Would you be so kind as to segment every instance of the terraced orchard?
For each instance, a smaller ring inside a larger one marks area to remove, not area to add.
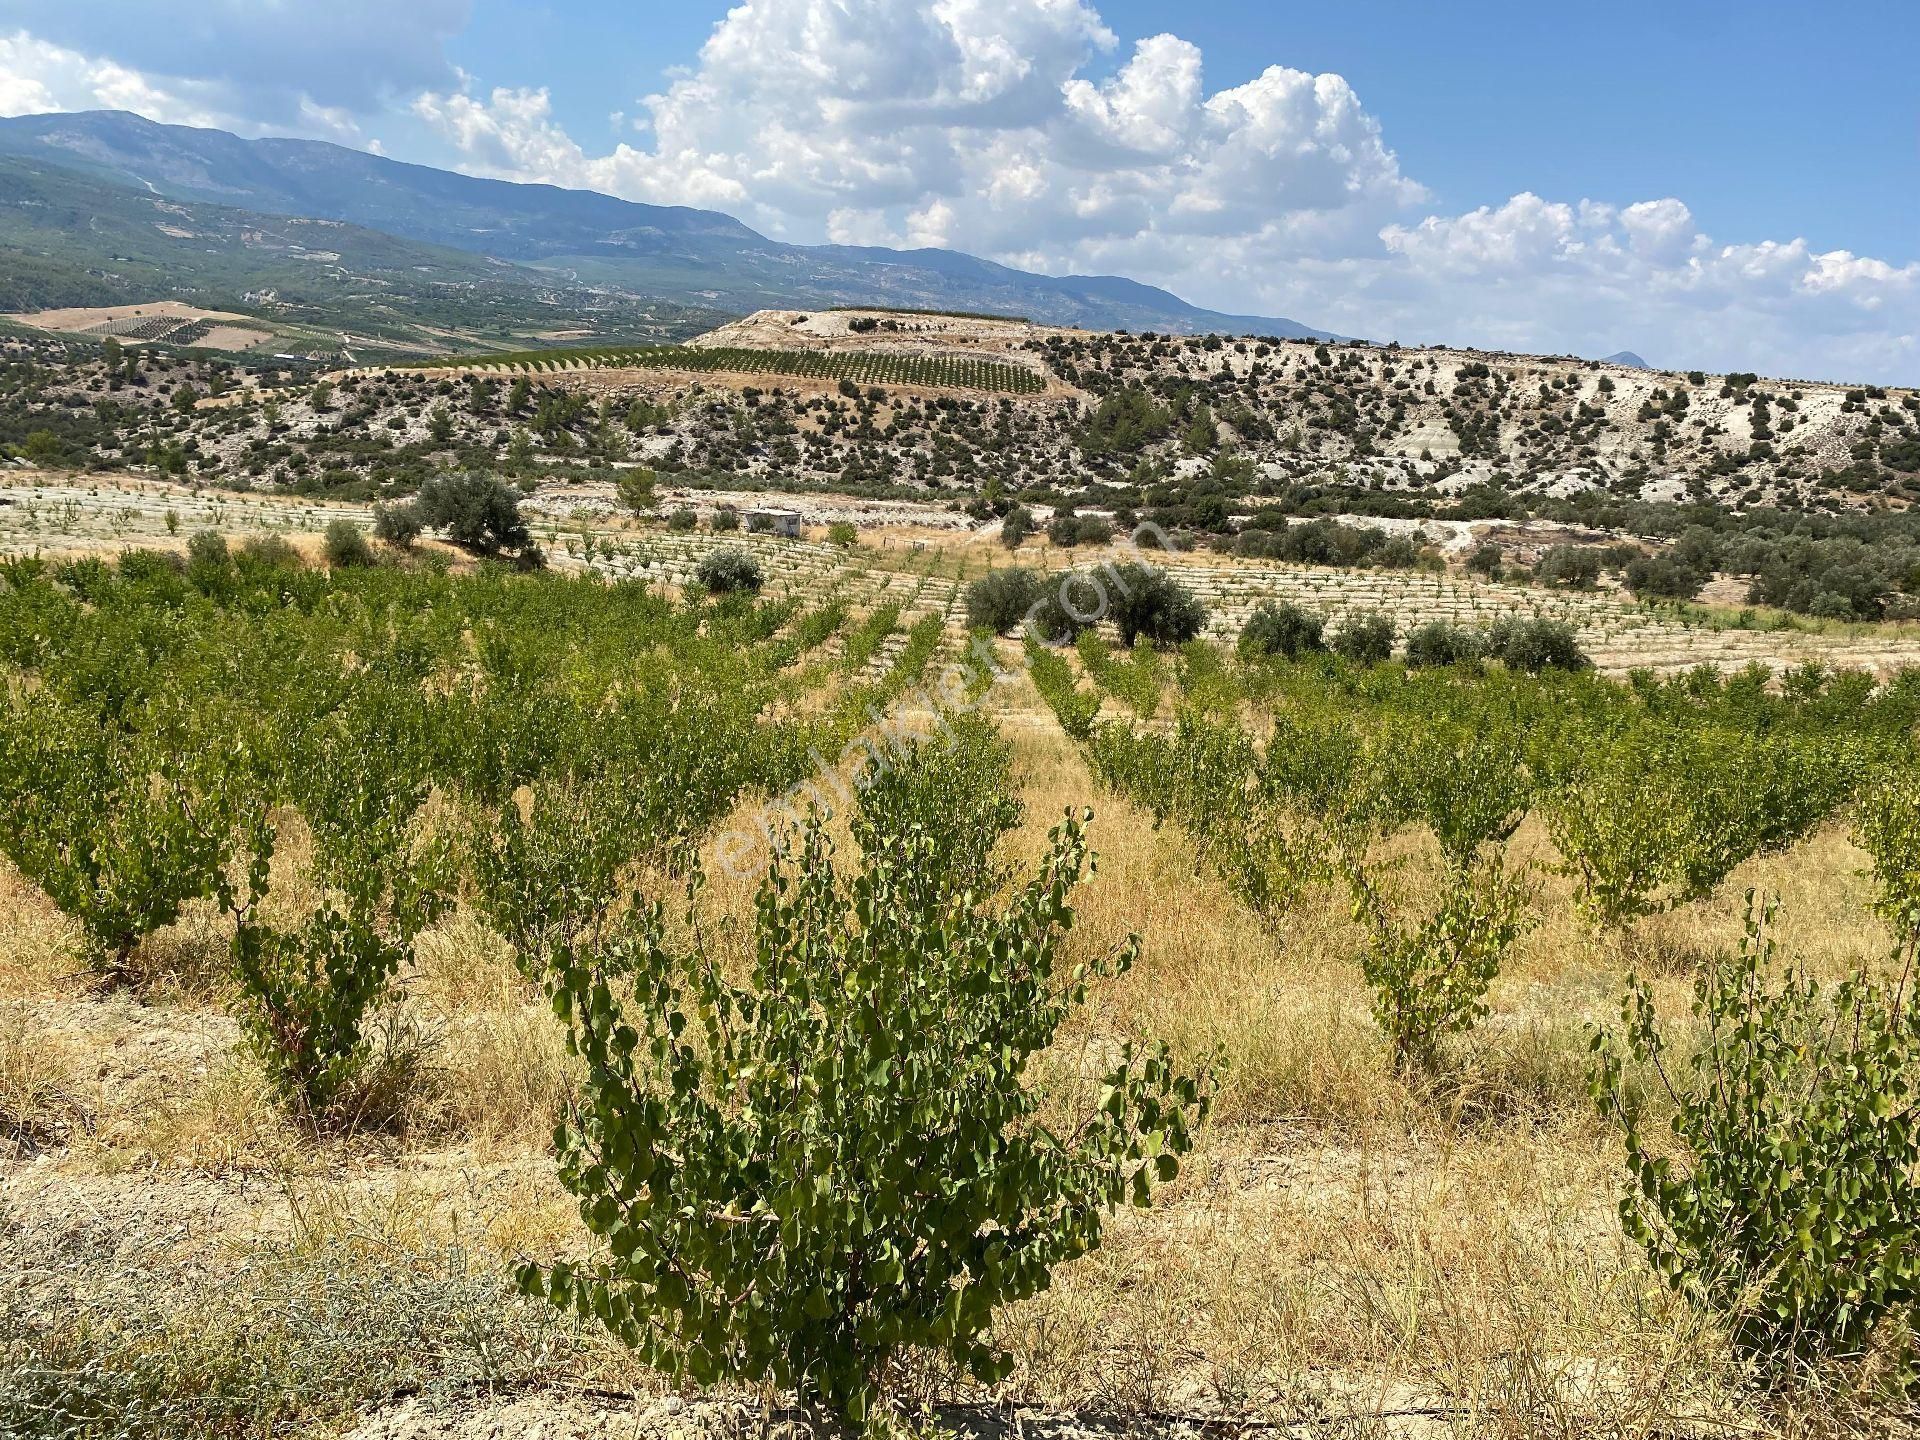
[[[861,385],[899,385],[1013,395],[1039,394],[1046,388],[1043,374],[1020,364],[955,355],[920,355],[885,352],[798,350],[708,346],[619,346],[510,352],[461,359],[454,367],[462,371],[557,375],[603,369],[653,369],[842,380]],[[408,369],[449,369],[445,360],[419,361]]]
[[[1554,590],[1481,581],[1457,575],[1346,569],[1154,554],[1150,562],[1174,576],[1207,606],[1209,634],[1232,642],[1257,606],[1268,601],[1295,604],[1323,618],[1329,630],[1356,616],[1386,616],[1400,638],[1429,621],[1478,629],[1505,617],[1549,619],[1570,625],[1597,669],[1620,676],[1638,667],[1669,674],[1704,664],[1728,672],[1755,663],[1779,669],[1808,662],[1884,670],[1920,664],[1920,630],[1905,626],[1839,626],[1830,634],[1780,623],[1769,626],[1743,623],[1738,612],[1728,612],[1716,623],[1617,594]],[[1099,568],[1101,558],[1069,554],[1062,558],[1043,550],[1034,557],[1052,568]],[[1024,551],[1015,563],[1032,563]]]
[[[1215,639],[1121,649],[1099,628],[1060,648],[966,632],[960,601],[1004,547],[865,535],[850,544],[640,527],[606,515],[548,528],[546,573],[456,559],[450,549],[276,544],[265,498],[230,501],[231,535],[172,536],[162,517],[186,492],[81,493],[125,532],[84,552],[0,558],[0,1412],[27,1433],[195,1435],[722,1434],[770,1397],[879,1434],[937,1405],[940,1425],[974,1438],[1109,1417],[1166,1440],[1255,1426],[1336,1436],[1534,1434],[1773,1436],[1886,1432],[1909,1407],[1917,1302],[1910,1247],[1920,1026],[1903,990],[1920,942],[1920,671],[1655,676],[1246,657]],[[1314,572],[1177,560],[1222,614]]]

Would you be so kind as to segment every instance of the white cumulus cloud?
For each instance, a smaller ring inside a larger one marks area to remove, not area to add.
[[[615,98],[614,147],[585,148],[560,122],[548,87],[489,87],[448,62],[443,43],[467,24],[472,0],[333,0],[323,8],[259,0],[144,0],[140,5],[0,0],[0,77],[0,112],[105,106],[244,132],[289,131],[361,143],[375,119],[432,136],[472,173],[590,188],[638,200],[721,209],[785,240],[957,248],[1046,273],[1124,273],[1229,313],[1283,315],[1355,335],[1586,354],[1631,347],[1659,363],[1842,378],[1920,381],[1920,265],[1776,236],[1713,238],[1682,198],[1517,193],[1494,204],[1444,207],[1401,164],[1378,122],[1346,79],[1272,64],[1241,84],[1210,90],[1202,50],[1172,32],[1121,42],[1090,0],[743,0],[723,16],[694,60],[652,95]]]

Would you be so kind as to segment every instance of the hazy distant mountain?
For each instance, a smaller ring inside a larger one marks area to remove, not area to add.
[[[1624,350],[1603,358],[1602,363],[1608,363],[1636,369],[1649,369],[1653,368],[1649,363],[1630,350]]]
[[[1326,336],[1290,319],[1222,314],[1195,307],[1164,290],[1120,277],[1043,277],[949,250],[793,245],[771,240],[721,212],[633,203],[591,192],[473,178],[315,141],[280,139],[245,140],[217,130],[162,125],[119,111],[0,118],[0,150],[85,171],[103,181],[157,195],[269,213],[344,221],[391,235],[539,267],[586,283],[740,312],[770,307],[845,304],[921,306],[1020,314],[1038,321],[1112,329]]]
[[[535,272],[467,252],[406,239],[334,220],[293,217],[171,199],[108,185],[71,168],[0,154],[0,312],[192,295],[214,302],[235,300],[242,292],[271,290],[291,303],[335,298],[356,283],[423,290],[428,287],[515,284],[523,288],[547,283]]]

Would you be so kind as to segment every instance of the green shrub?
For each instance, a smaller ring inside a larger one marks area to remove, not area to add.
[[[748,551],[735,547],[725,547],[708,552],[698,563],[695,573],[699,581],[709,592],[716,594],[757,593],[764,585],[764,575],[758,560]]]
[[[722,503],[716,508],[711,521],[711,529],[715,532],[720,533],[737,531],[740,527],[740,516],[736,507]]]
[[[1624,575],[1626,585],[1637,600],[1666,599],[1691,600],[1698,596],[1709,576],[1669,552],[1654,556],[1637,556],[1626,563]]]
[[[1745,738],[1716,729],[1646,722],[1607,736],[1579,736],[1573,754],[1542,799],[1548,832],[1578,886],[1577,901],[1592,919],[1610,926],[1708,895],[1740,863],[1756,853],[1780,849],[1803,836],[1845,796],[1854,763],[1848,748],[1784,737]]]
[[[681,506],[670,512],[667,523],[669,531],[679,533],[691,532],[697,528],[698,520],[697,512],[690,507]]]
[[[1114,530],[1112,522],[1104,517],[1068,515],[1049,522],[1048,533],[1050,542],[1065,547],[1088,545],[1104,545],[1113,538]]]
[[[1436,668],[1477,664],[1486,654],[1486,642],[1478,631],[1438,621],[1429,621],[1413,628],[1406,638],[1405,656],[1408,666],[1416,668]]]
[[[1333,631],[1328,641],[1329,648],[1335,653],[1358,664],[1372,665],[1387,661],[1392,655],[1395,630],[1391,618],[1376,612],[1351,614]]]
[[[497,478],[477,472],[435,477],[420,488],[415,503],[424,525],[443,530],[451,542],[482,555],[524,551],[532,546],[531,535],[520,513],[518,492]]]
[[[842,548],[849,548],[856,545],[859,539],[858,528],[850,521],[835,521],[828,526],[827,537],[830,543]]]
[[[1635,978],[1622,1007],[1622,1035],[1596,1034],[1593,1086],[1599,1105],[1624,1131],[1629,1182],[1619,1208],[1624,1225],[1671,1288],[1728,1321],[1736,1345],[1770,1366],[1859,1358],[1878,1346],[1894,1355],[1909,1378],[1916,1320],[1920,1320],[1920,1254],[1914,1242],[1913,1177],[1920,1169],[1920,1018],[1901,984],[1889,988],[1860,976],[1829,989],[1789,968],[1776,978],[1773,909],[1749,894],[1746,934],[1737,958],[1715,962],[1694,982],[1695,1031],[1679,1058],[1662,1030],[1649,987]],[[1673,1107],[1670,1139],[1653,1140],[1626,1063],[1650,1070]],[[1911,931],[1902,939],[1902,975],[1914,957]],[[1904,843],[1920,843],[1920,831],[1908,830]]]
[[[376,539],[399,550],[412,550],[425,526],[417,506],[410,504],[376,505],[373,511],[373,533]]]
[[[409,1067],[418,1057],[408,1046],[376,1051],[365,1024],[387,997],[391,979],[411,954],[415,936],[443,912],[451,877],[448,847],[418,835],[416,820],[432,786],[411,762],[408,698],[372,689],[357,693],[354,713],[332,717],[324,729],[295,743],[288,765],[287,785],[311,834],[312,875],[322,898],[289,928],[266,904],[278,835],[269,791],[260,792],[244,829],[248,879],[244,893],[222,894],[233,923],[232,944],[245,1032],[279,1099],[308,1125],[356,1126],[390,1121],[396,1076],[383,1066]]]
[[[965,596],[969,625],[987,628],[998,634],[1005,634],[1022,624],[1044,595],[1046,583],[1038,572],[1022,567],[1011,567],[992,571],[969,584]]]
[[[1032,512],[1024,506],[1016,506],[1006,514],[1002,522],[1001,537],[1002,542],[1008,549],[1016,549],[1035,530],[1035,522]]]
[[[339,569],[373,566],[377,562],[373,551],[360,527],[352,521],[344,518],[336,518],[327,524],[323,537],[323,549],[328,568]]]
[[[1580,646],[1574,629],[1566,623],[1542,618],[1510,617],[1496,621],[1488,630],[1486,640],[1489,653],[1509,668],[1535,674],[1548,669],[1575,671],[1591,668],[1591,662]]]
[[[942,1350],[979,1379],[1003,1378],[1011,1364],[990,1340],[995,1310],[1044,1289],[1054,1267],[1099,1245],[1104,1216],[1119,1203],[1148,1204],[1152,1183],[1171,1178],[1207,1105],[1206,1077],[1178,1072],[1164,1052],[1119,1047],[1095,1108],[1070,1130],[1037,1124],[1040,1099],[1026,1075],[1096,979],[1126,970],[1135,947],[1057,976],[1074,890],[1089,864],[1082,821],[1057,826],[1039,871],[988,910],[965,880],[1010,819],[998,792],[943,803],[944,787],[909,773],[869,787],[856,825],[863,865],[843,876],[820,829],[808,825],[758,894],[753,968],[740,984],[706,953],[680,954],[663,939],[657,910],[601,952],[576,955],[553,979],[553,1000],[584,1063],[582,1104],[558,1137],[561,1177],[605,1251],[593,1263],[524,1267],[521,1286],[606,1326],[648,1363],[699,1384],[730,1380],[789,1388],[850,1424],[882,1423],[894,1356],[906,1346]]]
[[[621,507],[636,515],[650,511],[655,503],[656,475],[650,468],[634,467],[622,471],[616,483],[616,497]]]
[[[303,568],[304,560],[298,549],[283,536],[269,534],[251,537],[242,544],[239,552],[244,567],[265,570],[297,570]]]
[[[1196,638],[1206,622],[1206,608],[1190,590],[1163,570],[1129,561],[1103,572],[1098,582],[1106,588],[1108,617],[1118,629],[1122,645],[1129,648],[1142,638],[1159,649],[1179,645]]]
[[[1056,646],[1069,644],[1106,614],[1109,603],[1109,591],[1096,577],[1082,572],[1065,572],[1043,576],[1035,605],[1029,611],[1027,633],[1045,645]]]
[[[1071,666],[1064,658],[1047,645],[1030,629],[1025,637],[1024,646],[1029,675],[1037,691],[1054,712],[1064,732],[1073,740],[1088,739],[1100,705],[1100,696],[1079,691]]]
[[[224,570],[230,563],[230,555],[226,539],[220,532],[208,529],[196,532],[189,538],[187,548],[189,568],[200,567],[211,570]]]
[[[1394,917],[1370,878],[1356,878],[1356,913],[1367,924],[1368,938],[1362,961],[1363,974],[1372,992],[1375,1019],[1393,1045],[1396,1063],[1403,1071],[1435,1069],[1442,1038],[1467,1030],[1488,1013],[1485,997],[1503,959],[1525,926],[1525,893],[1495,863],[1471,871],[1449,870],[1441,900],[1431,913],[1410,924]]]
[[[1534,576],[1541,584],[1556,588],[1590,590],[1597,585],[1603,566],[1603,557],[1598,549],[1586,546],[1558,545],[1549,548],[1541,555],[1534,568]]]
[[[1280,657],[1290,660],[1326,650],[1323,617],[1290,602],[1262,601],[1251,614],[1238,641],[1239,653],[1251,657]]]
[[[81,928],[84,962],[111,978],[126,977],[132,952],[144,937],[176,920],[188,901],[215,893],[227,855],[234,825],[219,744],[179,734],[164,736],[135,735],[40,693],[0,693],[0,851]]]
[[[1465,567],[1468,572],[1496,581],[1501,578],[1505,554],[1497,544],[1484,541],[1472,550],[1465,561]]]

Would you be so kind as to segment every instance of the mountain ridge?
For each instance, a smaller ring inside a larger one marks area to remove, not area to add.
[[[746,312],[778,305],[884,304],[1004,311],[1052,324],[1179,333],[1221,331],[1316,339],[1342,338],[1287,318],[1228,314],[1195,306],[1166,290],[1121,276],[1044,276],[952,250],[792,244],[768,238],[723,212],[644,204],[590,191],[467,176],[318,141],[286,138],[245,139],[219,130],[159,124],[124,111],[85,111],[0,118],[0,150],[85,172],[100,181],[180,200],[349,223],[402,238],[567,274],[578,282]]]

